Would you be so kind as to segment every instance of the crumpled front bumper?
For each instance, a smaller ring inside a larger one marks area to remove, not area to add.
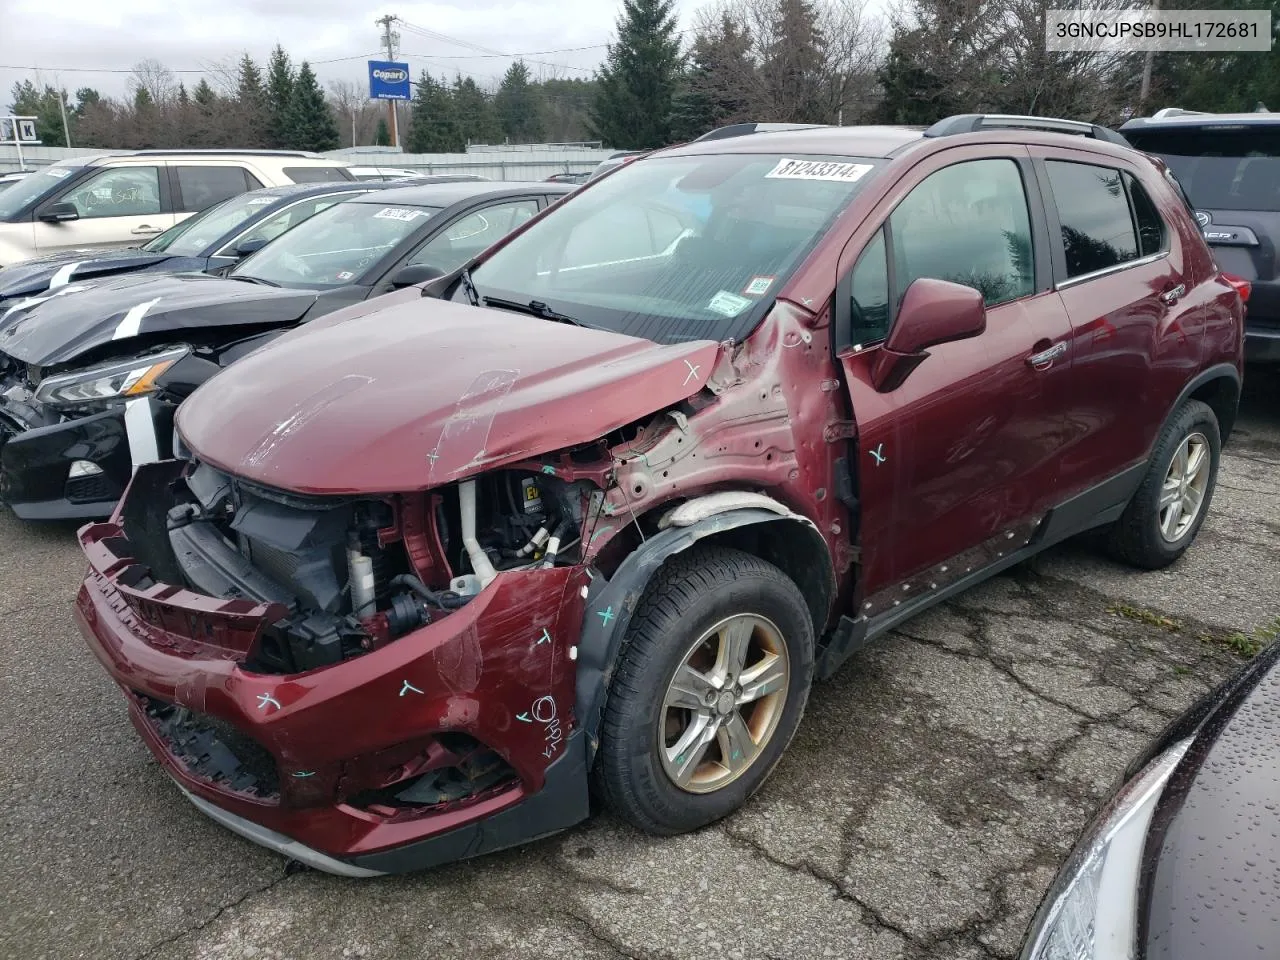
[[[581,624],[585,571],[574,568],[503,573],[465,607],[377,649],[328,668],[287,676],[252,672],[245,664],[263,631],[282,611],[278,606],[214,598],[150,579],[148,567],[136,560],[122,517],[136,516],[139,505],[129,503],[136,487],[150,494],[180,470],[172,461],[142,467],[110,522],[88,525],[78,534],[90,566],[76,602],[76,620],[90,647],[128,698],[132,720],[154,755],[196,804],[242,835],[329,872],[363,875],[417,869],[494,850],[563,829],[587,816],[586,750],[573,718],[575,645]],[[377,798],[449,760],[460,737],[484,746],[510,767],[510,777],[473,797],[392,810]]]

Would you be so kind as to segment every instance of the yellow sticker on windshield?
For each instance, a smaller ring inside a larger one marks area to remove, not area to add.
[[[784,158],[764,177],[772,179],[817,180],[852,183],[857,181],[873,169],[872,165],[847,162],[804,160]]]

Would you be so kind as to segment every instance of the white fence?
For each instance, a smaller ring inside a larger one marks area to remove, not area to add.
[[[606,149],[544,149],[560,145],[532,145],[527,149],[502,147],[492,151],[443,154],[409,154],[386,149],[362,149],[333,151],[325,154],[354,166],[378,166],[413,170],[431,174],[470,174],[508,181],[543,180],[557,173],[587,173],[614,151]],[[28,169],[42,167],[64,158],[99,155],[114,152],[97,149],[41,147],[34,146],[22,149],[24,162]],[[16,171],[19,167],[15,146],[0,146],[0,173]]]

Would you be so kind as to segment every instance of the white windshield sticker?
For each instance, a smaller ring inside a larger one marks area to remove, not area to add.
[[[748,307],[752,305],[752,301],[746,298],[727,291],[722,290],[713,297],[706,308],[728,317],[735,317]]]
[[[46,170],[49,174],[59,179],[65,178],[70,175],[72,171],[70,169],[51,167],[47,167]]]
[[[420,217],[426,216],[425,211],[403,208],[384,208],[374,215],[374,219],[390,219],[408,222]]]
[[[271,197],[250,198],[247,203],[252,206],[261,205],[271,204],[275,198]]]
[[[745,295],[753,297],[763,296],[773,284],[775,278],[771,276],[754,276],[743,291]]]
[[[766,174],[766,178],[777,179],[817,180],[852,183],[859,180],[872,169],[872,165],[846,162],[802,160],[783,158],[772,171]]]

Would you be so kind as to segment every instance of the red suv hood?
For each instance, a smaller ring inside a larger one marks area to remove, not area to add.
[[[299,330],[238,362],[200,388],[180,408],[176,422],[185,443],[197,457],[235,475],[268,486],[308,494],[408,492],[438,486],[492,467],[589,441],[695,394],[706,383],[720,346],[707,340],[664,346],[645,340],[506,312],[432,300],[418,300],[321,328]]]

